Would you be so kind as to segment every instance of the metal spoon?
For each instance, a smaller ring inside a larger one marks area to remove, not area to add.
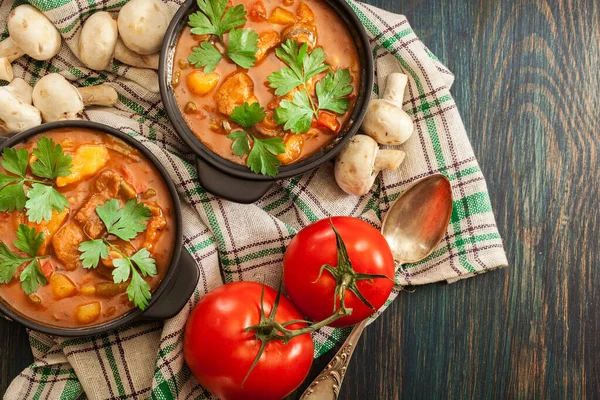
[[[394,203],[385,217],[382,226],[381,231],[388,242],[398,266],[407,263],[415,263],[422,260],[431,254],[443,238],[447,229],[452,211],[452,192],[449,180],[444,175],[436,174],[420,180],[404,192]],[[307,400],[334,400],[338,397],[345,374],[356,345],[367,323],[366,319],[355,326],[341,348],[327,366],[305,391],[300,399]]]

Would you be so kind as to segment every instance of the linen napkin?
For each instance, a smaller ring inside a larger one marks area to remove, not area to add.
[[[298,177],[279,182],[263,199],[252,205],[237,205],[206,193],[198,183],[192,155],[170,125],[160,100],[156,72],[114,63],[107,71],[97,72],[86,69],[75,55],[82,22],[95,11],[117,12],[127,0],[28,0],[46,14],[59,29],[64,39],[61,51],[50,63],[23,58],[14,63],[15,75],[33,84],[46,73],[59,72],[78,87],[108,83],[118,91],[120,102],[116,108],[91,108],[84,113],[86,119],[110,125],[133,136],[151,150],[166,167],[182,198],[185,245],[199,265],[200,279],[196,291],[186,306],[176,317],[164,322],[137,322],[110,334],[78,339],[52,337],[31,331],[29,335],[35,361],[14,380],[5,395],[5,399],[93,399],[142,398],[169,399],[212,398],[190,374],[182,356],[182,335],[186,319],[195,303],[207,292],[226,282],[265,279],[267,284],[277,288],[280,281],[282,260],[285,247],[297,231],[312,222],[331,215],[351,215],[363,218],[377,227],[390,205],[412,182],[434,173],[442,173],[451,180],[455,198],[452,219],[443,242],[429,258],[419,264],[405,266],[396,273],[399,285],[417,285],[440,281],[452,282],[508,265],[494,219],[485,181],[474,155],[455,103],[449,91],[454,78],[417,37],[404,17],[348,0],[369,33],[376,70],[374,96],[383,90],[386,75],[398,71],[407,74],[410,80],[403,106],[415,121],[415,135],[401,147],[409,156],[397,173],[382,173],[370,193],[359,198],[344,194],[334,182],[332,162]],[[314,333],[315,357],[324,354],[347,334],[347,330],[326,328]],[[0,1],[0,27],[5,27],[9,10],[25,1]],[[163,0],[174,12],[184,0]],[[394,291],[379,314],[399,293]],[[9,36],[4,28],[0,40]]]

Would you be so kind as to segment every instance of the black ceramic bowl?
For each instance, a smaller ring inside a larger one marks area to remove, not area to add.
[[[192,294],[199,278],[199,273],[195,261],[183,246],[181,205],[174,185],[166,171],[155,156],[140,143],[126,134],[102,124],[86,121],[62,121],[44,124],[21,133],[9,139],[0,138],[0,153],[6,147],[11,147],[33,136],[58,128],[85,128],[97,130],[117,137],[138,150],[153,164],[160,173],[170,192],[174,209],[176,225],[176,231],[175,250],[168,270],[162,281],[153,293],[150,304],[144,311],[136,309],[104,324],[74,329],[47,325],[28,319],[26,315],[16,312],[0,297],[0,312],[31,329],[55,336],[78,337],[100,334],[119,328],[132,321],[141,319],[154,320],[163,320],[175,316],[183,307]]]
[[[361,64],[360,83],[356,103],[351,116],[336,139],[324,148],[305,160],[279,168],[279,172],[275,178],[252,173],[249,168],[229,161],[215,154],[196,137],[186,123],[176,102],[171,84],[175,49],[180,36],[188,21],[188,15],[197,10],[196,0],[188,0],[178,11],[173,18],[167,30],[160,54],[159,73],[159,83],[162,100],[168,115],[176,131],[197,156],[196,158],[200,184],[209,192],[229,200],[241,203],[252,203],[262,197],[277,180],[293,177],[315,168],[334,157],[348,142],[358,130],[365,114],[373,86],[373,62],[368,37],[364,28],[350,6],[343,0],[322,0],[334,9],[345,24],[353,37]]]

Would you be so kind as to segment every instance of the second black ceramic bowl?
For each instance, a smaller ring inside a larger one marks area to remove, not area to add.
[[[94,130],[114,136],[122,140],[142,153],[155,167],[159,171],[169,190],[173,205],[174,219],[176,223],[176,237],[172,259],[168,271],[159,285],[152,294],[152,298],[146,310],[135,309],[115,319],[99,325],[80,328],[63,328],[43,324],[30,319],[26,316],[17,312],[0,298],[0,312],[5,315],[29,328],[48,334],[57,336],[78,337],[94,335],[108,332],[119,328],[132,321],[141,319],[152,320],[163,320],[173,317],[181,310],[193,293],[199,278],[199,271],[194,259],[183,246],[183,237],[181,207],[180,201],[174,185],[165,169],[154,155],[139,142],[126,134],[102,124],[86,121],[60,121],[41,125],[21,133],[7,140],[0,137],[0,152],[7,147],[11,147],[28,139],[33,136],[60,128],[85,128]]]
[[[358,130],[365,114],[373,86],[373,62],[367,33],[354,12],[344,0],[322,0],[334,9],[345,24],[354,39],[360,61],[360,84],[354,109],[350,117],[335,140],[324,148],[305,160],[279,168],[279,172],[275,177],[271,177],[255,174],[246,167],[229,161],[215,154],[198,139],[189,128],[177,104],[171,84],[175,49],[180,36],[188,21],[188,14],[197,11],[196,0],[188,0],[178,11],[173,18],[167,30],[161,51],[159,67],[159,83],[162,100],[169,118],[178,134],[196,155],[198,172],[200,183],[207,191],[223,198],[240,203],[253,203],[262,197],[277,180],[293,177],[313,169],[333,158],[348,142]]]

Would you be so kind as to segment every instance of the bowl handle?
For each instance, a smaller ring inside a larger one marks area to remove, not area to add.
[[[199,157],[196,160],[199,179],[200,184],[206,191],[215,195],[234,202],[244,204],[250,204],[260,199],[273,185],[275,181],[253,181],[240,179],[220,171]]]
[[[174,281],[166,291],[162,293],[155,303],[150,306],[141,316],[142,319],[153,320],[163,320],[171,318],[178,314],[192,295],[199,279],[199,272],[197,264],[191,254],[182,246],[178,266],[177,272],[173,279]]]

